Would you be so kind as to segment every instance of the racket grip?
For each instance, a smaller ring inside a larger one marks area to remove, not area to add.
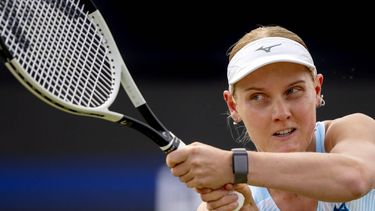
[[[169,153],[185,146],[187,145],[180,139],[171,132],[166,132],[166,134],[164,134],[164,136],[169,138],[169,143],[165,146],[161,146],[160,148],[164,153],[169,154]]]
[[[173,138],[171,142],[171,145],[165,148],[160,148],[167,154],[172,151],[176,150],[185,146],[187,145],[184,142],[178,138],[172,133],[170,132]],[[237,203],[238,201],[238,207],[233,210],[234,211],[239,211],[242,207],[244,205],[245,197],[240,193],[236,191],[234,191],[235,195],[236,193],[238,197]]]
[[[236,193],[238,197],[237,203],[238,201],[238,207],[233,210],[234,211],[239,211],[242,207],[244,205],[245,197],[243,196],[244,195],[236,191],[234,191],[235,195]]]

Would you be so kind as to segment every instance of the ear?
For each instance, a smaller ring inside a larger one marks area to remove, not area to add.
[[[322,89],[323,81],[324,78],[322,74],[317,74],[316,78],[315,79],[315,86],[316,100],[316,104],[318,108],[321,104],[321,102],[322,98],[321,100],[322,95],[321,93]]]
[[[235,101],[234,96],[227,90],[226,89],[223,93],[223,96],[226,103],[229,111],[232,118],[235,122],[239,122],[240,120],[239,113],[238,115],[237,109],[237,105]]]

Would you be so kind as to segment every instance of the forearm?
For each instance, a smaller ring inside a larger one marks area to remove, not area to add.
[[[250,184],[258,186],[264,186],[273,189],[277,189],[296,193],[321,200],[330,201],[342,201],[351,200],[360,196],[365,191],[361,191],[367,187],[361,187],[362,184],[357,184],[363,180],[362,177],[361,165],[359,161],[340,154],[326,153],[277,153],[249,152],[249,171],[248,180]]]

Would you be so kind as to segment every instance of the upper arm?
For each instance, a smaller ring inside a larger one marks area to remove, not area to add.
[[[327,147],[327,151],[331,153],[340,153],[351,157],[355,159],[361,163],[368,174],[373,185],[375,188],[375,165],[372,164],[375,160],[375,120],[367,115],[357,113],[340,118],[332,121],[328,123],[327,128],[326,137]]]
[[[355,145],[360,144],[360,145],[365,144],[375,145],[375,120],[367,115],[356,113],[339,118],[329,122],[327,126],[326,138],[326,142],[328,142],[328,151],[333,150],[339,144],[343,142],[349,141],[351,143]]]

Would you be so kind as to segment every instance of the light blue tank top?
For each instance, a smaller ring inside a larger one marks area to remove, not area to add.
[[[375,211],[375,189],[374,189],[364,196],[358,199],[352,201],[346,202],[337,203],[318,201],[317,211]],[[262,187],[250,186],[254,200],[256,203],[260,211],[281,211],[277,206],[268,192],[267,188]],[[324,141],[325,137],[325,126],[323,122],[317,122],[315,130],[316,146],[316,152],[325,153]]]

